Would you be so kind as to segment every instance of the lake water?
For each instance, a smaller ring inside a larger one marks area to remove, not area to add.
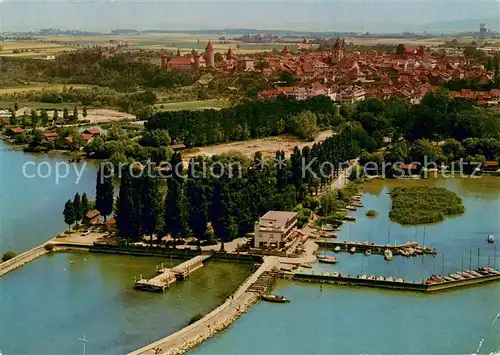
[[[55,171],[58,163],[65,163],[67,159],[51,155],[41,154],[37,155],[11,150],[9,145],[0,140],[0,254],[9,251],[22,252],[34,247],[65,230],[66,226],[64,222],[62,212],[66,201],[73,198],[76,192],[87,193],[89,199],[95,199],[96,169],[95,163],[87,162],[79,181],[75,166],[79,171],[85,165],[81,164],[69,165],[68,176],[56,182]],[[50,170],[52,174],[45,178],[39,176],[32,178],[26,177],[36,174],[36,166],[40,167],[41,176],[46,176]],[[23,167],[26,163],[31,164],[26,166],[26,176],[23,172]],[[64,167],[60,165],[60,172],[65,173]]]
[[[4,354],[82,354],[82,343],[77,340],[84,335],[89,341],[86,347],[87,354],[124,354],[168,335],[188,324],[190,317],[198,313],[205,314],[217,307],[250,273],[252,265],[214,261],[210,261],[202,268],[193,273],[190,278],[175,284],[165,293],[151,293],[133,289],[134,277],[141,275],[149,277],[154,275],[156,266],[163,262],[165,266],[174,265],[182,260],[93,254],[84,252],[53,253],[26,265],[0,278],[0,348]]]
[[[293,301],[287,305],[259,303],[225,332],[194,349],[193,354],[214,354],[247,353],[258,354],[281,353],[347,353],[351,354],[376,353],[465,354],[475,353],[482,339],[481,354],[500,350],[500,320],[493,321],[500,312],[500,287],[499,283],[432,294],[427,294],[335,286],[321,286],[280,281],[275,291]],[[372,181],[364,186],[363,202],[364,207],[353,213],[358,221],[345,223],[338,233],[338,240],[374,241],[378,243],[418,241],[437,249],[439,255],[413,258],[396,257],[389,263],[376,254],[368,257],[361,254],[352,255],[321,250],[320,254],[337,255],[338,265],[315,264],[312,269],[315,273],[337,271],[352,275],[371,274],[386,276],[402,276],[409,280],[421,280],[432,274],[449,273],[464,268],[477,267],[479,247],[479,264],[500,267],[500,259],[495,246],[487,243],[487,234],[494,234],[500,240],[500,178],[487,177],[473,180]],[[456,192],[462,197],[466,210],[465,215],[447,219],[441,223],[424,227],[403,227],[389,220],[388,215],[391,208],[390,188],[400,185],[408,186],[421,184],[443,186]],[[370,209],[376,210],[379,214],[375,219],[366,217],[365,212]]]
[[[145,258],[72,252],[49,254],[0,278],[0,349],[5,354],[82,354],[82,344],[78,339],[84,335],[89,341],[86,347],[87,353],[114,354],[124,354],[170,334],[186,325],[191,317],[198,313],[208,313],[224,300],[250,273],[252,265],[211,261],[185,281],[176,284],[163,294],[143,292],[133,289],[134,278],[142,274],[149,277],[154,275],[157,264],[174,265],[182,261],[159,258]],[[47,177],[27,178],[23,173],[23,164],[33,162],[26,171],[31,176],[39,165],[44,176],[50,168],[54,172],[58,164],[67,160],[59,156],[35,155],[10,150],[8,145],[0,140],[0,254],[10,249],[20,253],[60,233],[67,227],[64,223],[62,213],[65,201],[73,197],[76,192],[86,192],[91,200],[95,194],[96,166],[88,161],[79,181],[76,170],[72,167],[67,176],[57,183],[55,173]],[[76,164],[80,170],[84,164]]]
[[[152,276],[157,264],[179,262],[156,258],[143,258],[83,253],[57,253],[41,258],[0,278],[0,349],[6,354],[82,354],[82,344],[77,339],[85,335],[88,340],[87,353],[122,354],[165,336],[184,326],[194,314],[210,312],[250,273],[250,266],[211,261],[187,280],[176,284],[164,294],[142,292],[132,289],[134,277],[142,274]],[[481,354],[500,350],[499,321],[493,321],[500,310],[500,285],[494,284],[427,295],[414,293],[333,286],[320,286],[280,281],[275,291],[291,299],[292,303],[286,305],[259,303],[225,332],[195,349],[192,353],[253,353],[258,354],[283,353],[473,353],[482,341]],[[369,240],[381,243],[415,240],[436,248],[439,255],[407,259],[397,256],[389,264],[380,256],[338,254],[339,263],[335,265],[314,264],[313,272],[338,270],[352,274],[373,274],[419,280],[433,274],[477,266],[480,248],[479,263],[500,267],[495,245],[486,244],[487,234],[495,234],[500,239],[500,179],[485,178],[477,180],[375,181],[365,185],[363,199],[365,207],[354,213],[358,220],[354,223],[346,223],[338,234],[340,240]],[[64,202],[78,192],[94,196],[96,167],[87,166],[78,184],[74,169],[56,185],[55,177],[30,179],[22,175],[23,164],[30,161],[47,164],[54,169],[61,158],[10,151],[0,141],[0,252],[7,250],[24,251],[65,230],[62,214]],[[466,214],[425,228],[402,227],[389,221],[388,215],[391,205],[388,189],[397,184],[429,184],[443,186],[455,191],[462,197],[466,208]],[[380,214],[374,220],[364,216],[368,209],[374,209]]]

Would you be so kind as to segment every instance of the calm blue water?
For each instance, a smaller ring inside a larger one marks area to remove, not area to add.
[[[500,286],[496,284],[450,292],[429,295],[337,286],[324,286],[321,292],[319,285],[299,284],[281,281],[274,291],[292,299],[290,304],[274,304],[262,302],[255,306],[227,330],[193,350],[193,354],[365,354],[385,354],[389,353],[410,354],[470,354],[475,352],[481,340],[485,338],[480,353],[488,353],[500,349],[500,320],[492,325],[494,318],[500,311]]]
[[[348,354],[379,353],[459,354],[476,352],[479,342],[484,338],[480,353],[488,353],[500,350],[500,319],[491,325],[500,310],[500,284],[494,284],[427,295],[414,293],[335,286],[324,286],[321,292],[319,285],[299,284],[281,281],[275,291],[292,300],[289,305],[259,303],[225,332],[194,350],[194,354],[225,354],[236,353],[261,354],[308,353],[321,354],[325,353]],[[477,249],[480,249],[479,264],[500,266],[500,260],[494,245],[487,244],[487,234],[494,234],[500,240],[500,178],[485,178],[479,180],[375,181],[365,185],[362,201],[365,207],[353,213],[358,221],[345,223],[338,233],[338,240],[374,241],[378,243],[417,241],[436,248],[439,255],[412,258],[396,257],[389,263],[380,256],[374,255],[367,257],[361,254],[352,255],[320,250],[320,254],[337,255],[338,265],[318,264],[304,271],[322,272],[339,271],[350,275],[372,274],[386,276],[401,276],[407,279],[420,281],[434,273],[449,273],[463,268],[478,267]],[[425,228],[403,227],[390,221],[388,215],[391,208],[389,189],[400,184],[406,185],[430,184],[447,187],[460,195],[466,208],[466,214]],[[375,219],[366,217],[365,212],[370,209],[376,210],[379,214]],[[472,262],[468,255],[472,248]]]
[[[31,248],[64,231],[67,227],[64,223],[62,212],[66,201],[73,198],[76,192],[82,193],[86,192],[90,200],[95,198],[96,166],[87,161],[79,182],[77,172],[72,164],[67,177],[56,180],[55,172],[57,163],[64,162],[68,160],[57,156],[26,154],[20,151],[12,151],[5,142],[0,141],[0,253],[11,250],[19,253]],[[28,165],[26,169],[27,175],[36,174],[36,166],[40,166],[41,176],[46,176],[50,169],[53,173],[46,178],[39,177],[29,178],[23,175],[23,165],[30,162],[35,164]],[[75,164],[79,172],[84,164]],[[60,172],[65,173],[64,169],[61,165]]]
[[[146,258],[73,252],[49,254],[0,278],[0,348],[4,354],[82,354],[82,344],[77,339],[85,335],[90,341],[86,346],[87,354],[124,354],[164,337],[186,325],[191,317],[198,313],[208,313],[224,300],[249,274],[251,265],[211,261],[186,280],[175,284],[166,293],[150,293],[133,289],[134,277],[142,274],[147,277],[155,275],[155,266],[163,262],[165,266],[174,265],[182,261],[157,258]]]

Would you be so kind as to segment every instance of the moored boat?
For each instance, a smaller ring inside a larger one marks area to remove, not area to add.
[[[334,249],[335,252],[340,252],[341,249],[340,246],[336,246]]]
[[[384,259],[388,261],[392,260],[393,255],[391,251],[392,250],[386,249],[384,252]]]
[[[337,263],[337,261],[336,257],[332,256],[323,256],[318,258],[318,261],[322,263],[335,264]]]
[[[349,250],[350,253],[353,254],[356,252],[356,248],[355,247],[351,247]]]
[[[364,254],[366,255],[364,256],[370,256],[372,252],[371,253],[371,249],[367,249]]]
[[[287,299],[280,295],[270,294],[266,294],[268,295],[263,295],[262,294],[261,299],[268,302],[279,303],[287,303],[291,301]]]
[[[495,240],[493,235],[489,234],[487,239],[488,243],[492,244],[492,242],[493,244]]]

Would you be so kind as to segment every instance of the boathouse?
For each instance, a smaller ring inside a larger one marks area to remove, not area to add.
[[[263,215],[255,225],[254,230],[255,234],[254,239],[254,247],[262,249],[268,248],[271,249],[281,249],[285,244],[297,227],[297,212],[277,211],[270,211]]]
[[[83,223],[86,224],[99,224],[100,222],[100,211],[98,210],[94,209],[89,211],[88,211],[83,218]]]

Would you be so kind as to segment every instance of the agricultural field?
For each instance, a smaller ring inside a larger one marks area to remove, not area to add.
[[[347,37],[346,42],[355,44],[356,45],[367,45],[367,46],[380,44],[385,45],[392,45],[396,46],[399,44],[403,43],[407,45],[419,46],[434,47],[444,44],[446,40],[445,38],[430,38],[422,39],[400,38],[351,38]]]
[[[48,56],[52,56],[62,52],[68,51],[72,51],[76,49],[76,47],[74,47],[58,43],[41,42],[34,40],[32,41],[6,41],[0,42],[0,56],[19,57],[29,57],[38,58],[42,59]]]
[[[187,53],[194,49],[199,51],[203,51],[207,42],[211,40],[214,46],[216,52],[226,52],[231,45],[236,54],[250,54],[258,52],[277,50],[282,50],[286,43],[272,43],[267,44],[253,43],[244,43],[230,40],[226,43],[222,43],[217,39],[221,36],[216,34],[208,35],[199,35],[176,33],[146,33],[148,34],[133,35],[69,36],[40,36],[39,39],[47,42],[31,41],[12,41],[0,43],[1,48],[0,56],[37,56],[42,57],[59,53],[57,52],[75,50],[80,47],[89,46],[112,46],[118,44],[127,44],[129,48],[137,48],[147,50],[154,50],[159,51],[164,49],[175,53],[178,49],[183,53]],[[15,49],[28,51],[15,54],[11,53]],[[289,43],[290,48],[293,50],[294,44]]]
[[[90,89],[96,86],[91,85],[75,84],[60,84],[38,83],[30,83],[26,85],[2,88],[0,86],[0,95],[6,95],[19,93],[23,93],[31,91],[44,91],[42,90],[51,91],[58,91],[58,92],[62,91],[64,87],[68,88],[72,87],[76,89]]]
[[[198,110],[213,109],[217,110],[223,108],[229,107],[231,103],[227,100],[223,99],[212,99],[208,100],[200,100],[179,102],[175,102],[159,103],[154,106],[162,111],[168,111],[191,110]]]

